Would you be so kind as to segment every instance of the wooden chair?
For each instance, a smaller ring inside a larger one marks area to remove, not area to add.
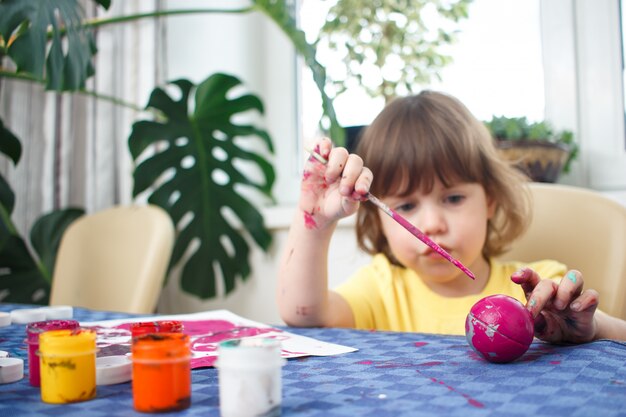
[[[587,189],[563,185],[542,183],[532,183],[530,187],[532,192],[534,209],[532,223],[527,233],[512,245],[512,250],[500,258],[504,259],[526,261],[545,259],[554,259],[582,272],[586,288],[593,288],[601,294],[599,308],[612,315],[626,319],[626,207],[600,193]]]
[[[50,305],[69,305],[100,310],[145,314],[154,312],[166,274],[174,242],[174,226],[168,214],[159,207],[151,205],[144,206],[118,206],[99,212],[81,217],[69,226],[62,237],[54,270],[50,301]]]

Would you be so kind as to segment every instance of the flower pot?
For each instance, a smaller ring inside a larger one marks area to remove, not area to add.
[[[571,148],[566,145],[540,140],[496,140],[496,145],[500,154],[507,160],[512,162],[534,182],[539,182],[552,183],[556,182],[571,152]]]

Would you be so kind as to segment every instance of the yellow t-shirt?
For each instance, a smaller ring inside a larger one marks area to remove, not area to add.
[[[545,260],[532,263],[512,262],[503,263],[495,260],[490,260],[490,276],[487,284],[481,293],[459,297],[444,297],[430,290],[413,270],[402,268],[391,264],[384,255],[378,254],[373,258],[371,263],[361,268],[347,281],[335,289],[349,304],[353,312],[357,329],[370,329],[460,335],[465,334],[464,326],[466,317],[472,306],[483,297],[494,294],[505,294],[513,297],[525,304],[525,296],[521,287],[510,280],[511,274],[523,266],[527,266],[533,269],[543,278],[561,278],[566,272],[566,266],[555,261]]]

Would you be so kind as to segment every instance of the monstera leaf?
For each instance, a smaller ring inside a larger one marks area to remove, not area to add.
[[[15,200],[15,196],[11,188],[2,175],[0,175],[0,252],[5,245],[14,229],[10,220],[11,215],[13,211]],[[5,127],[1,118],[0,120],[0,152],[9,158],[16,166],[20,159],[22,150],[20,141],[9,129]]]
[[[255,190],[270,198],[275,175],[272,165],[262,155],[251,150],[262,145],[269,152],[273,152],[272,142],[267,132],[252,125],[235,123],[246,113],[264,111],[260,98],[251,94],[239,94],[241,82],[235,77],[224,74],[214,74],[197,86],[186,80],[179,80],[171,83],[180,90],[180,100],[175,100],[159,87],[153,90],[147,107],[160,111],[164,120],[135,122],[129,141],[129,148],[135,161],[141,160],[134,171],[134,197],[148,190],[150,203],[158,205],[168,211],[179,231],[169,266],[183,262],[181,285],[184,291],[205,298],[217,296],[217,279],[223,279],[225,292],[229,293],[235,288],[236,278],[246,279],[250,274],[249,249],[243,230],[265,251],[269,246],[272,237],[265,228],[261,214],[240,192],[244,189]],[[190,93],[195,89],[193,112],[189,111]]]
[[[83,11],[78,0],[1,0],[0,5],[0,54],[5,54],[13,60],[17,68],[17,73],[25,74],[46,83],[46,89],[59,91],[80,89],[84,87],[86,79],[95,73],[91,60],[97,51],[91,30],[82,27]],[[110,0],[96,0],[95,2],[106,8],[110,7]]]

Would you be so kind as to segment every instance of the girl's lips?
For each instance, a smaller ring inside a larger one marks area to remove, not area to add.
[[[443,256],[436,251],[429,247],[428,247],[424,253],[421,255],[430,258],[440,258],[445,259]],[[448,248],[445,247],[440,245],[440,247],[446,251],[446,252],[450,253],[448,249]]]

